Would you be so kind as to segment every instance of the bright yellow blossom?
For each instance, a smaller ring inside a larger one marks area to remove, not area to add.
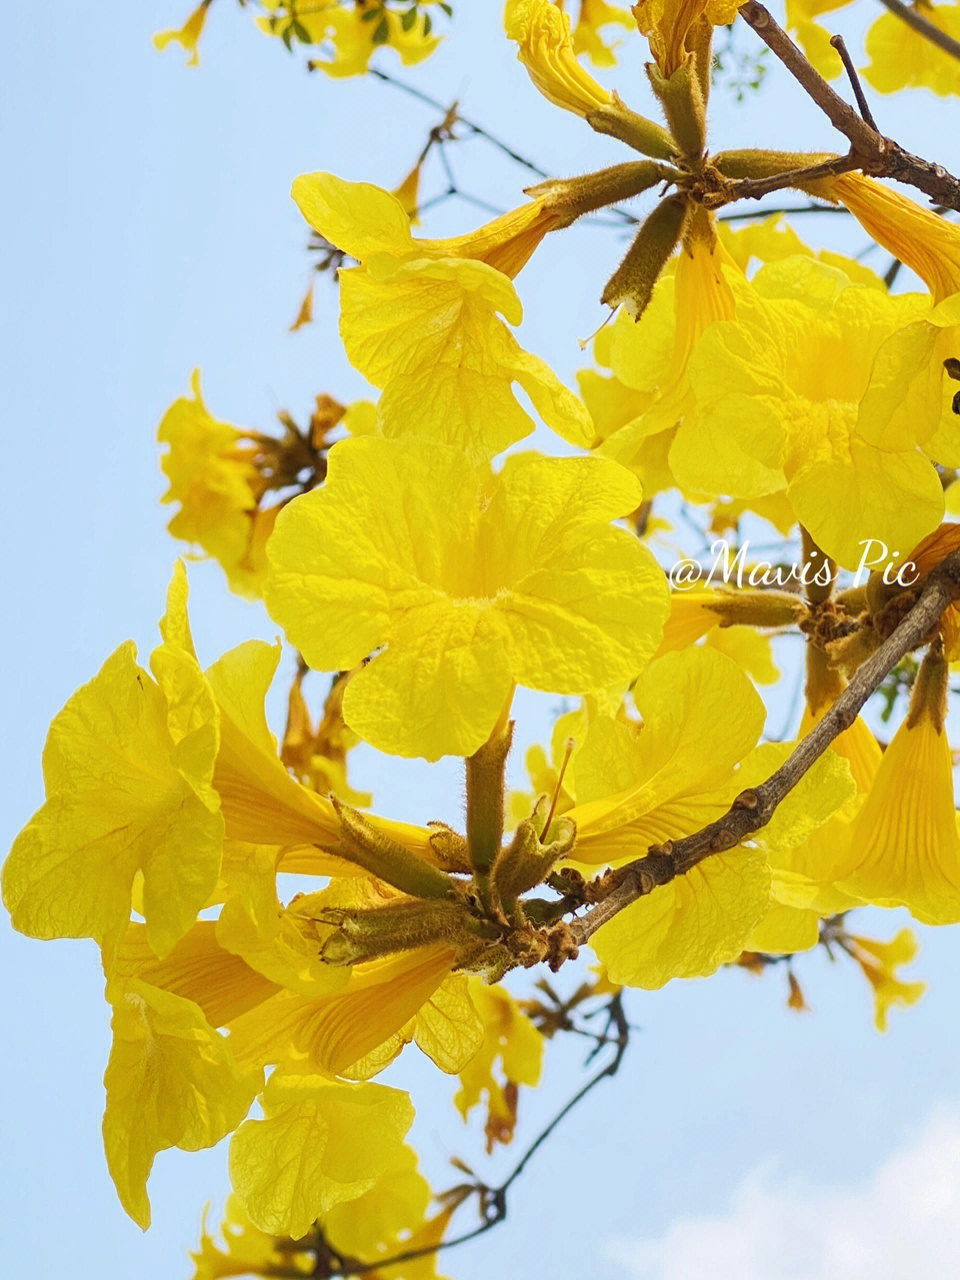
[[[360,1085],[335,1083],[314,1075],[273,1075],[261,1097],[263,1120],[247,1119],[235,1133],[230,1146],[230,1181],[254,1224],[263,1231],[299,1239],[334,1205],[361,1197],[375,1185],[402,1154],[403,1139],[415,1116],[408,1094],[399,1090],[369,1083]]]
[[[896,969],[914,959],[918,950],[916,939],[911,929],[902,929],[888,944],[857,936],[848,937],[849,950],[859,965],[874,991],[876,1029],[882,1032],[887,1030],[888,1012],[891,1006],[910,1006],[920,999],[927,986],[922,982],[904,982],[896,976]]]
[[[584,70],[577,59],[569,16],[550,0],[507,0],[504,18],[507,37],[518,43],[518,56],[538,89],[550,102],[581,116],[588,116],[600,108],[613,106],[615,97]]]
[[[847,173],[834,178],[820,179],[808,184],[810,192],[844,205],[876,241],[916,272],[930,290],[936,304],[960,291],[960,227],[889,187],[859,173]]]
[[[847,568],[859,564],[864,536],[875,537],[904,554],[940,521],[943,510],[942,490],[935,470],[908,439],[880,449],[859,428],[858,415],[877,353],[887,338],[926,310],[925,299],[916,295],[890,297],[873,288],[854,286],[839,272],[801,257],[764,267],[737,303],[737,320],[714,325],[704,333],[687,367],[697,406],[679,428],[669,459],[682,487],[749,498],[784,491],[798,519],[828,554]]]
[[[925,658],[914,688],[909,713],[882,756],[864,804],[852,825],[845,866],[837,876],[842,888],[858,898],[882,906],[906,906],[917,919],[932,925],[960,922],[960,839],[953,784],[953,759],[944,721],[948,668],[946,660],[933,654]]]
[[[219,737],[219,716],[209,687],[196,663],[165,642],[154,654],[155,679],[137,664],[135,646],[127,642],[110,657],[94,679],[75,693],[51,725],[43,761],[47,800],[15,842],[3,870],[3,897],[16,928],[34,937],[94,937],[110,951],[117,945],[130,918],[132,889],[138,872],[143,875],[143,908],[150,946],[163,957],[187,931],[217,884],[224,830],[218,796],[211,785]]]
[[[596,67],[609,68],[616,64],[615,44],[600,33],[610,25],[630,30],[635,28],[628,7],[620,7],[605,0],[579,0],[577,20],[572,34],[574,53],[588,57]]]
[[[191,376],[192,397],[180,397],[166,412],[158,429],[158,441],[169,446],[161,465],[170,483],[163,502],[180,504],[168,527],[173,536],[198,546],[221,563],[235,589],[250,592],[263,569],[263,549],[277,511],[259,511],[259,502],[266,488],[257,466],[257,446],[249,435],[228,424],[212,418],[201,394],[199,369]]]
[[[166,30],[158,33],[153,37],[154,46],[162,52],[170,43],[179,43],[188,55],[188,66],[199,66],[199,50],[198,45],[212,0],[203,0],[190,15],[182,28]]]
[[[334,446],[326,486],[292,502],[279,520],[268,551],[274,569],[265,589],[268,609],[316,670],[351,670],[381,646],[387,647],[353,675],[343,696],[343,713],[347,724],[379,750],[434,759],[446,754],[472,755],[496,724],[514,682],[545,691],[579,693],[632,680],[654,650],[667,609],[667,585],[651,556],[631,535],[608,524],[639,506],[640,488],[628,472],[608,460],[512,456],[497,477],[470,467],[453,451],[423,442],[413,451],[402,442],[361,436]]]
[[[618,316],[610,338],[610,362],[615,378],[642,397],[642,408],[633,418],[607,434],[597,451],[641,470],[653,439],[676,427],[692,405],[688,373],[689,359],[703,333],[717,321],[731,319],[735,313],[735,297],[722,267],[733,262],[708,223],[681,248],[673,276],[665,275],[655,287],[652,300],[636,323],[627,315]]]
[[[427,26],[427,14],[417,14],[415,21],[407,29],[402,21],[403,15],[395,9],[385,9],[378,20],[365,20],[366,7],[351,0],[312,0],[309,5],[296,4],[289,0],[262,0],[262,7],[270,12],[258,20],[258,25],[268,34],[282,36],[294,17],[309,43],[322,46],[332,52],[310,62],[311,69],[318,69],[335,78],[343,78],[367,73],[372,55],[381,47],[394,49],[404,65],[415,65],[433,53],[442,39]]]
[[[452,974],[457,953],[443,944],[393,954],[352,967],[343,989],[325,996],[305,997],[285,989],[230,1022],[229,1031],[239,1061],[253,1065],[271,1065],[295,1058],[306,1062],[309,1068],[329,1075],[366,1078],[384,1069],[411,1039],[445,1071],[456,1073],[478,1049],[484,1032],[465,990],[466,977]]]
[[[341,272],[341,334],[350,362],[382,392],[379,404],[380,427],[386,436],[429,436],[452,444],[474,458],[488,458],[529,433],[534,423],[513,397],[512,384],[520,384],[547,425],[573,443],[587,443],[591,430],[587,410],[541,359],[523,350],[504,321],[516,326],[523,316],[520,301],[508,276],[520,268],[546,232],[561,223],[544,196],[470,235],[449,241],[418,241],[411,238],[409,216],[392,194],[367,184],[347,183],[326,173],[298,177],[292,192],[305,217],[319,232],[366,265]]]
[[[648,39],[652,53],[664,77],[670,78],[688,60],[689,52],[685,45],[692,28],[704,16],[711,25],[729,25],[735,21],[739,7],[735,0],[641,0],[632,7],[640,30]]]
[[[471,998],[484,1024],[485,1034],[480,1048],[459,1072],[461,1085],[453,1100],[465,1121],[472,1109],[485,1099],[487,1115],[485,1125],[487,1152],[491,1152],[497,1143],[507,1143],[512,1139],[517,1117],[517,1086],[535,1087],[539,1082],[542,1065],[544,1038],[503,986],[485,984],[473,977],[470,983]],[[499,1079],[494,1069],[499,1058],[501,1069]]]
[[[866,32],[865,49],[871,62],[860,71],[864,78],[877,92],[890,93],[906,88],[927,88],[941,96],[960,94],[960,63],[955,56],[939,48],[921,33],[911,30],[896,13],[889,12],[881,15]],[[934,4],[926,0],[915,0],[914,10],[934,27],[956,40],[960,40],[960,4]]]
[[[579,829],[574,858],[578,864],[617,864],[644,855],[649,847],[690,834],[723,814],[740,791],[757,783],[777,767],[766,749],[754,750],[766,713],[746,675],[727,656],[707,648],[692,648],[655,660],[637,680],[633,693],[644,727],[598,717],[576,756],[577,805],[565,814]],[[604,924],[590,941],[613,981],[655,989],[673,977],[703,976],[738,956],[770,905],[771,876],[765,851],[755,846],[709,856],[685,875],[660,886]],[[795,797],[757,838],[758,843],[779,847],[823,819],[849,796],[849,774],[828,764],[814,779],[806,778],[807,794]],[[822,796],[823,809],[809,805],[814,791]]]
[[[124,1208],[145,1230],[151,1219],[145,1185],[156,1153],[173,1146],[192,1151],[215,1145],[244,1118],[261,1083],[260,1071],[236,1066],[228,1040],[211,1028],[199,1007],[191,1001],[134,979],[108,986],[108,998],[113,1006],[113,1046],[105,1075],[106,1099],[103,1133],[108,1165]]]

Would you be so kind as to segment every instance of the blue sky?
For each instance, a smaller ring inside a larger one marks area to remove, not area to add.
[[[280,406],[303,418],[319,390],[347,400],[365,392],[337,345],[335,292],[319,282],[316,325],[287,333],[308,277],[303,224],[288,195],[293,176],[319,167],[393,187],[410,166],[435,115],[386,84],[309,77],[227,0],[213,6],[199,71],[151,48],[150,33],[186,17],[180,0],[53,7],[41,22],[22,21],[0,50],[0,102],[5,134],[0,192],[5,253],[0,257],[6,624],[0,636],[5,714],[0,844],[5,848],[42,799],[40,753],[49,719],[125,637],[150,647],[176,548],[166,533],[154,429],[199,364],[211,410],[226,420],[267,427]],[[506,1226],[446,1259],[455,1276],[546,1271],[666,1280],[683,1238],[696,1228],[718,1251],[762,1224],[759,1276],[778,1276],[793,1233],[782,1205],[803,1202],[817,1219],[833,1188],[857,1208],[865,1239],[896,1212],[874,1195],[886,1168],[931,1167],[914,1153],[960,1149],[960,1027],[956,1018],[960,945],[953,933],[924,930],[919,973],[931,983],[926,999],[877,1035],[860,974],[815,955],[798,968],[815,1013],[789,1015],[779,979],[735,973],[630,998],[630,1015],[642,1028],[618,1079],[593,1095],[518,1188]],[[122,1213],[107,1176],[98,1135],[109,1028],[93,944],[31,942],[15,935],[0,922],[8,1033],[0,1114],[3,1250],[7,1274],[178,1280],[190,1274],[183,1251],[195,1241],[202,1204],[226,1191],[226,1151],[159,1156],[151,1186],[155,1225],[145,1237]],[[499,4],[460,1],[453,39],[409,79],[480,120],[550,172],[573,174],[611,161],[617,149],[538,98],[499,32]],[[548,241],[518,281],[526,312],[522,341],[569,377],[582,358],[576,343],[604,318],[596,297],[623,247],[617,231],[587,226]],[[715,145],[836,146],[836,137],[794,84],[774,69],[760,95],[741,106],[719,93],[712,107]],[[463,789],[457,768],[384,761],[366,752],[355,765],[356,783],[374,790],[377,809],[402,817],[459,819]],[[241,639],[276,634],[261,608],[229,597],[215,565],[191,569],[196,643],[209,661]],[[874,102],[882,127],[909,148],[960,168],[960,108],[923,92]],[[422,1090],[417,1132],[426,1164],[442,1186],[449,1154],[476,1158],[481,1144],[446,1105],[449,1088],[407,1053],[393,1079]],[[453,157],[463,185],[504,207],[518,202],[525,175],[477,140]],[[583,1046],[556,1044],[548,1055],[547,1084],[526,1107],[520,1138],[531,1135],[568,1092]],[[806,221],[808,238],[857,251],[865,242],[838,217]],[[426,224],[430,235],[466,229],[480,218],[467,204],[450,202]],[[610,80],[638,109],[651,109],[637,58]],[[541,735],[547,701],[519,701],[521,742]],[[875,913],[868,923],[888,935],[901,922]]]

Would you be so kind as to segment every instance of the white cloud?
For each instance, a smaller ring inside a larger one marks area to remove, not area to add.
[[[637,1280],[850,1280],[955,1280],[960,1274],[960,1111],[937,1111],[917,1137],[887,1160],[874,1174],[855,1187],[834,1188],[798,1182],[773,1184],[769,1177],[758,1173],[745,1180],[734,1194],[729,1211],[715,1216],[678,1218],[661,1239],[617,1239],[609,1243],[606,1255]]]

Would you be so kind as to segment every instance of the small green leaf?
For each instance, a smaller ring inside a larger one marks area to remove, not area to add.
[[[428,37],[432,29],[432,17],[427,13],[424,17],[423,28],[423,34],[424,38]]]
[[[417,18],[417,10],[415,5],[401,15],[401,26],[403,31],[408,32],[413,28]]]
[[[389,29],[386,17],[384,14],[372,34],[372,40],[375,45],[381,45],[387,43],[389,36]]]

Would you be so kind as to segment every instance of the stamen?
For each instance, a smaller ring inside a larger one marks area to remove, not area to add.
[[[554,817],[565,773],[573,752],[576,746],[575,740],[570,736],[566,741],[564,757],[559,771],[557,780],[547,817],[540,836],[540,843],[542,844]]]

